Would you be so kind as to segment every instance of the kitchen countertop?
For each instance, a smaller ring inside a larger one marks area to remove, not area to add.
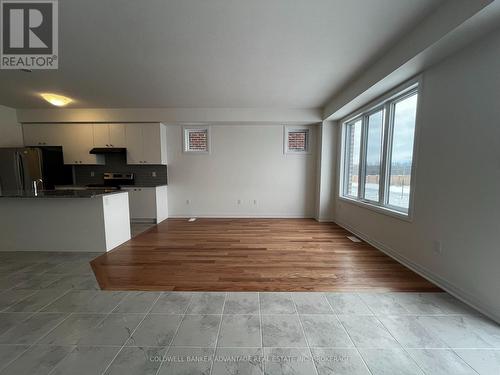
[[[93,189],[90,187],[88,187],[84,185],[57,185],[55,190],[80,190]],[[168,184],[158,184],[156,185],[119,185],[120,188],[124,190],[132,188],[152,188],[157,187],[168,186]]]
[[[117,190],[90,190],[88,189],[84,190],[79,189],[75,190],[53,190],[39,191],[36,196],[33,191],[5,191],[0,193],[0,198],[29,198],[33,199],[52,198],[95,198],[115,194],[125,193],[127,191]]]
[[[157,185],[120,185],[120,188],[124,189],[137,188],[152,188],[164,186],[169,186],[166,184],[159,184]]]

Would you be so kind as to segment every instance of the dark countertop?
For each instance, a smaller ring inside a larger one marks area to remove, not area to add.
[[[119,186],[123,189],[136,188],[154,188],[164,186],[169,186],[166,184],[158,184],[156,185],[121,185]]]
[[[56,185],[56,190],[83,190],[88,189],[90,188],[84,185],[58,185],[57,187]],[[152,188],[164,186],[168,186],[168,184],[162,184],[148,185],[143,184],[139,185],[120,185],[120,188],[124,190],[126,189],[135,188]]]
[[[39,191],[36,196],[33,191],[5,191],[0,193],[0,198],[30,198],[34,199],[47,198],[95,198],[113,194],[126,193],[126,191],[118,190],[79,190],[53,190]]]

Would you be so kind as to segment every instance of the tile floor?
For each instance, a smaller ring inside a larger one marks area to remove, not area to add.
[[[202,293],[180,292],[112,292],[99,290],[87,262],[97,254],[40,253],[0,253],[0,374],[118,374],[122,375],[133,374],[295,374],[314,375],[337,374],[410,374],[447,375],[472,374],[493,375],[500,374],[500,326],[483,317],[446,293]]]

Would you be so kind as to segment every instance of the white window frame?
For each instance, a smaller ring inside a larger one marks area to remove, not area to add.
[[[360,116],[358,116],[344,122],[343,121],[342,132],[342,171],[341,188],[342,196],[351,199],[357,199],[352,195],[347,194],[347,184],[348,182],[346,177],[347,171],[346,166],[347,160],[346,156],[347,150],[347,145],[346,147],[348,133],[347,132],[347,127],[356,123],[360,120]],[[362,134],[361,136],[360,149],[360,153],[358,171],[358,185],[356,197],[360,195],[360,181],[361,175],[360,175],[362,152],[363,145],[362,144]],[[363,134],[363,122],[360,129]]]
[[[310,128],[304,127],[284,126],[283,149],[284,154],[306,155],[310,154],[311,132]],[[306,148],[304,151],[294,150],[289,150],[288,145],[288,136],[290,132],[306,132]]]
[[[406,83],[397,87],[361,109],[341,120],[342,127],[341,146],[339,196],[340,200],[347,202],[407,221],[412,221],[414,208],[414,200],[418,138],[419,132],[419,122],[420,102],[422,94],[422,79],[418,77]],[[416,93],[418,93],[414,135],[409,204],[408,211],[400,207],[393,206],[388,203],[389,193],[390,158],[392,153],[392,132],[394,124],[394,104]],[[368,125],[367,127],[368,116],[380,110],[384,108],[384,120],[379,193],[379,201],[364,199],[364,188],[366,176],[366,153]],[[346,168],[347,136],[346,125],[354,122],[362,118],[362,132],[361,139],[358,190],[357,198],[343,193],[346,191]]]
[[[182,131],[183,153],[196,154],[210,154],[211,150],[211,137],[210,126],[183,126]],[[193,150],[189,149],[189,140],[188,133],[191,131],[206,131],[207,135],[207,150]]]

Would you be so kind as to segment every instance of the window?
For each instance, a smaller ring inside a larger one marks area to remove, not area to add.
[[[184,152],[203,153],[209,153],[209,133],[208,128],[184,128]]]
[[[289,128],[285,127],[285,153],[309,153],[309,129],[305,129]]]
[[[364,182],[364,189],[363,194],[365,199],[368,200],[378,202],[380,197],[380,178],[381,172],[382,152],[384,113],[383,109],[380,109],[369,115],[367,119],[367,135],[366,158],[366,166]]]
[[[373,107],[369,110],[360,114],[355,118],[344,123],[343,163],[343,187],[341,195],[361,202],[407,215],[410,207],[412,169],[418,94],[418,88],[415,84]]]
[[[415,125],[417,102],[417,95],[413,94],[393,104],[394,113],[392,142],[390,162],[388,201],[389,205],[402,208],[408,209],[411,183],[411,175],[413,155],[413,149]]]
[[[346,124],[346,158],[345,171],[346,169],[345,179],[344,194],[353,197],[358,197],[358,188],[360,160],[361,132],[362,120],[356,120],[356,121]]]

